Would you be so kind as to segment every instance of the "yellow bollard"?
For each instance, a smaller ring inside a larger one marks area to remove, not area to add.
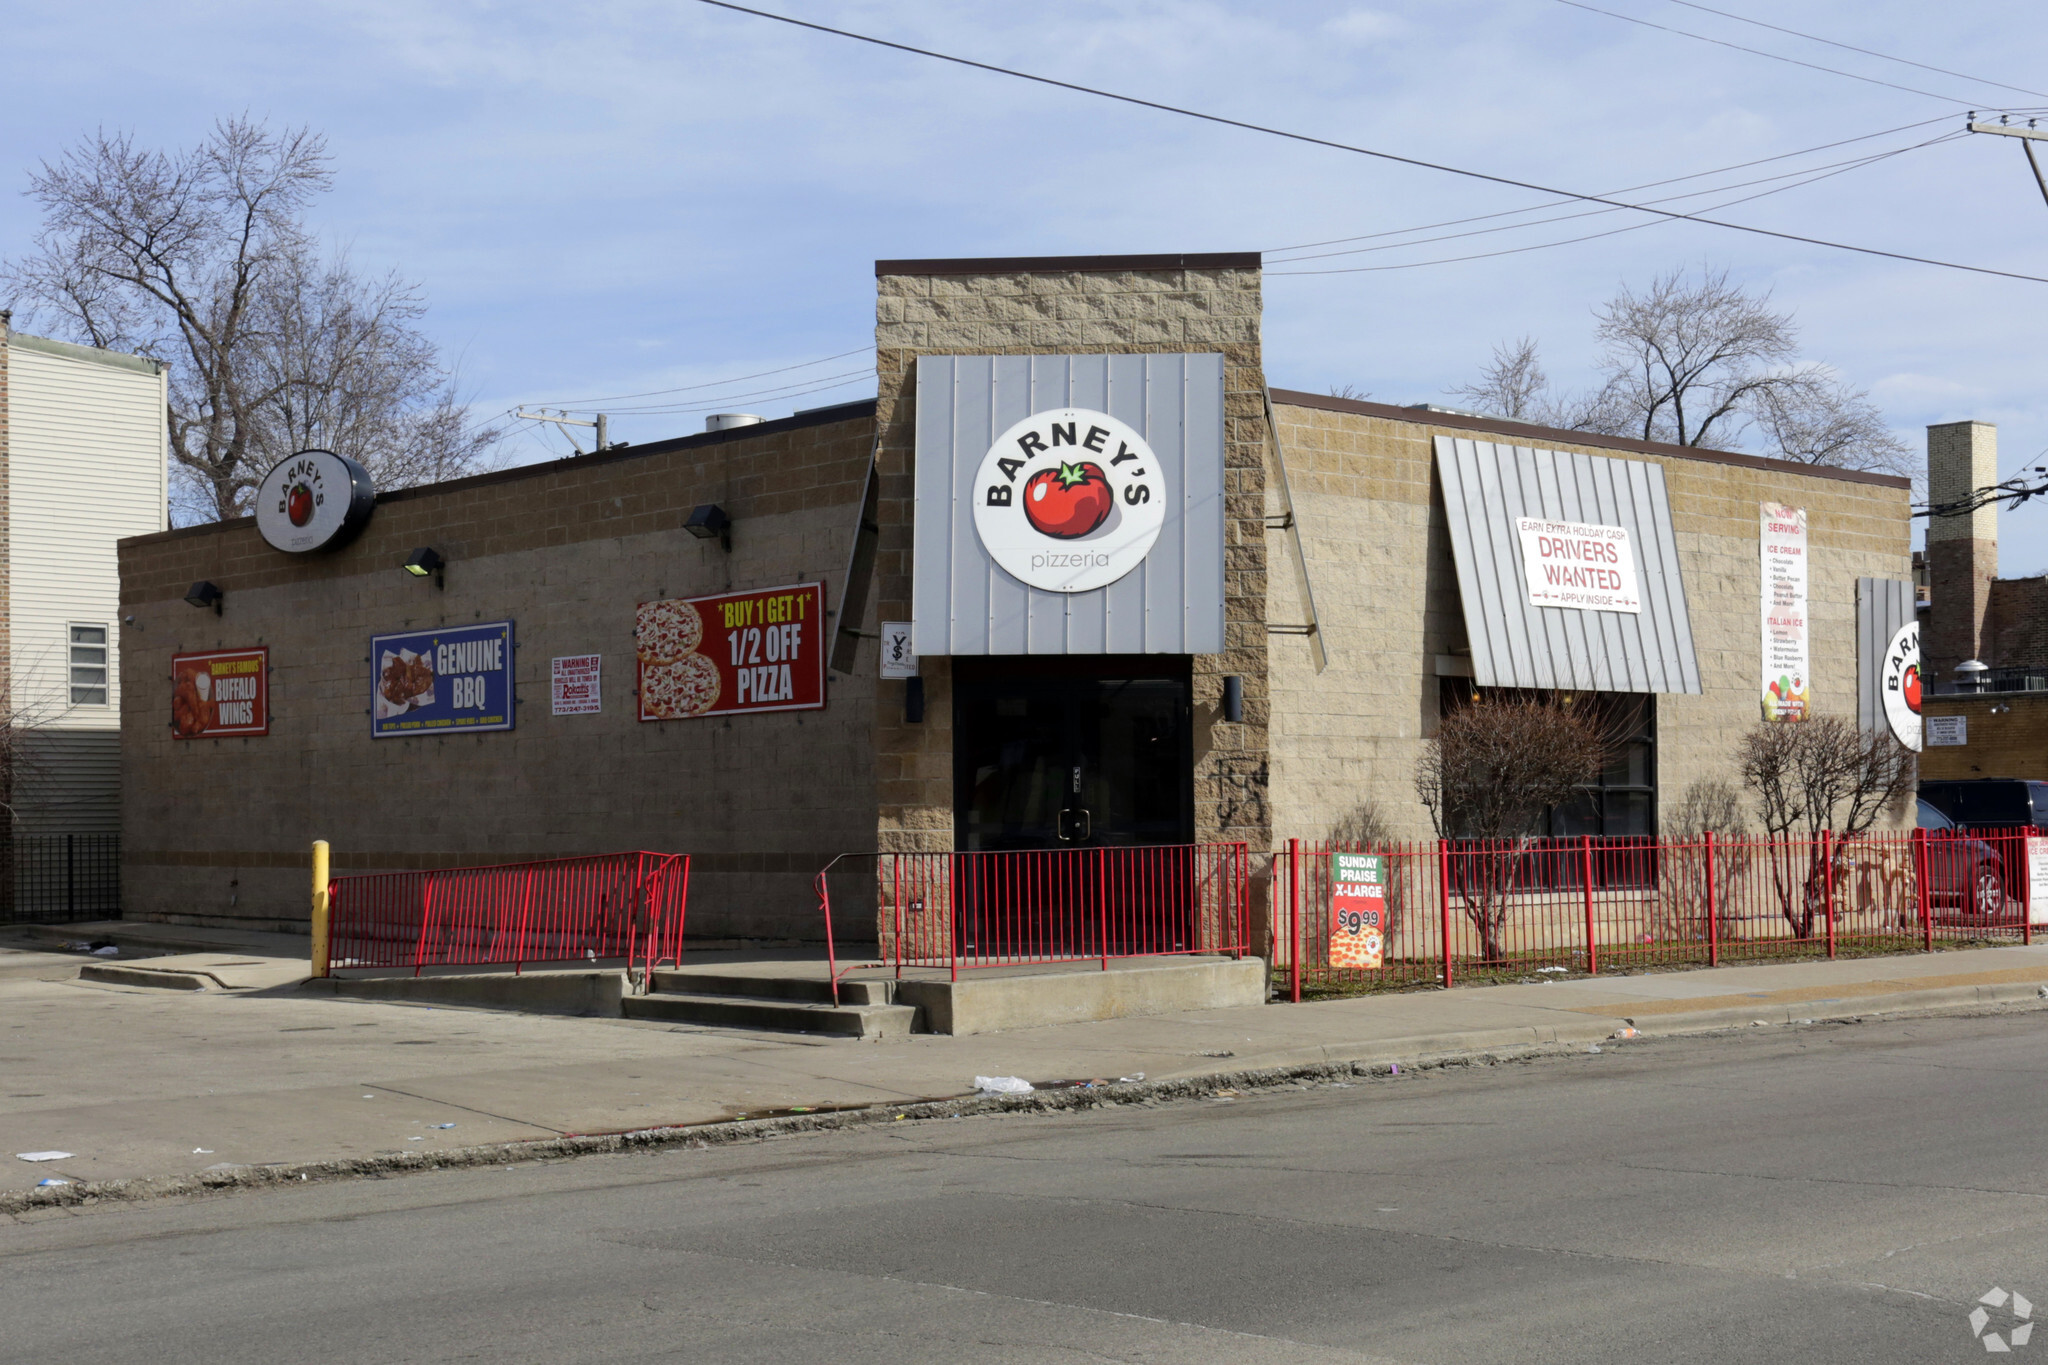
[[[329,885],[330,849],[327,841],[317,840],[312,843],[312,878],[310,976],[322,979],[330,975],[330,922]]]

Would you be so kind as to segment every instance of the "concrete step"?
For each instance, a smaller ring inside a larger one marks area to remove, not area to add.
[[[733,996],[767,1000],[799,1001],[814,1004],[834,1004],[833,990],[828,979],[809,977],[732,974],[684,969],[658,969],[652,974],[651,991],[702,996]],[[894,1003],[894,980],[842,980],[839,984],[838,1005],[880,1005]]]
[[[622,1003],[626,1018],[652,1019],[740,1028],[808,1032],[870,1039],[906,1036],[916,1030],[919,1011],[914,1006],[886,1004],[841,1005],[724,994],[689,994],[661,991],[642,996],[626,996]]]

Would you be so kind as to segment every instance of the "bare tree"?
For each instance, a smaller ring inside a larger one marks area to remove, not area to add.
[[[416,445],[423,436],[441,443],[424,466],[439,477],[477,466],[496,437],[472,424],[431,344],[416,328],[424,307],[415,288],[393,279],[364,282],[341,257],[325,262],[302,219],[312,200],[332,184],[324,140],[305,128],[276,132],[245,119],[228,119],[197,148],[174,153],[141,149],[129,135],[98,132],[30,177],[44,219],[32,253],[0,270],[0,281],[27,316],[93,346],[139,352],[170,366],[169,434],[181,512],[209,519],[241,516],[264,472],[303,445],[329,445],[364,461],[387,482],[411,482],[421,465]]]
[[[1908,466],[1909,451],[1885,426],[1866,394],[1841,383],[1822,365],[1797,362],[1797,329],[1791,314],[1772,309],[1768,294],[1753,294],[1730,282],[1726,270],[1703,269],[1695,276],[1680,269],[1655,278],[1646,290],[1624,289],[1596,312],[1596,336],[1603,346],[1603,382],[1594,392],[1553,396],[1532,339],[1497,346],[1478,382],[1450,390],[1501,416],[1565,428],[1679,444],[1739,449],[1747,432],[1759,427],[1774,455],[1801,462],[1898,471]]]
[[[1724,894],[1710,906],[1709,875],[1719,887],[1735,886],[1752,861],[1753,851],[1747,840],[1748,830],[1738,791],[1724,780],[1701,779],[1689,784],[1676,806],[1661,822],[1670,842],[1662,855],[1658,881],[1660,928],[1665,936],[1687,941],[1703,941],[1710,936],[1710,916],[1721,921],[1721,937],[1728,937],[1726,926],[1732,917],[1730,899]],[[1707,838],[1710,833],[1716,837],[1710,857]]]
[[[1827,880],[1837,875],[1850,843],[1870,830],[1881,816],[1898,808],[1913,791],[1918,773],[1913,755],[1887,733],[1861,731],[1851,720],[1824,715],[1796,723],[1760,722],[1741,737],[1738,758],[1743,783],[1755,795],[1765,832],[1773,839],[1772,872],[1781,912],[1798,938],[1811,937],[1815,917],[1824,906]],[[1819,836],[1832,831],[1831,841]]]
[[[1484,697],[1443,715],[1436,735],[1426,742],[1416,770],[1415,789],[1440,837],[1470,841],[1457,857],[1465,914],[1480,937],[1483,956],[1491,962],[1503,959],[1501,932],[1510,913],[1517,866],[1540,835],[1539,826],[1548,810],[1573,800],[1603,769],[1614,747],[1607,720],[1596,706],[1553,697]]]

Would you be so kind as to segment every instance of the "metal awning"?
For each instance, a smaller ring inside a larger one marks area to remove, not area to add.
[[[1700,677],[1662,467],[1653,463],[1439,436],[1434,441],[1476,684],[1484,686],[1639,693],[1701,693]],[[1632,550],[1641,608],[1635,612],[1532,605],[1517,520],[1526,517],[1626,529]]]

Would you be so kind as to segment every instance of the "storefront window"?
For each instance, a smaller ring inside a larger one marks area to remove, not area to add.
[[[1556,836],[1653,837],[1655,832],[1654,696],[1622,696],[1608,695],[1601,699],[1608,707],[1615,751],[1599,779],[1585,787],[1582,799],[1549,812],[1548,832]]]

